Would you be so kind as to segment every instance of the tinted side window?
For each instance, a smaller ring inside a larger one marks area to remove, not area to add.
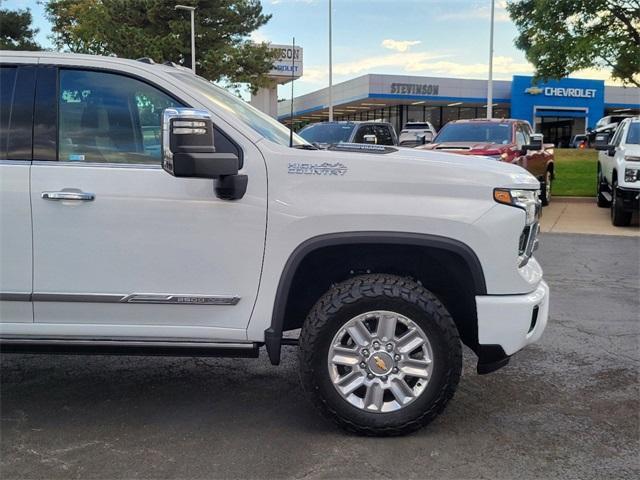
[[[2,67],[0,70],[0,152],[0,159],[7,159],[7,144],[10,118],[17,71],[17,67]]]
[[[169,107],[181,107],[179,103],[161,91],[139,80],[116,74],[93,71],[71,70],[60,70],[58,143],[60,161],[70,161],[147,164],[159,164],[161,155],[160,136],[162,110]]]
[[[4,66],[0,68],[0,159],[21,160],[31,160],[32,146],[33,109],[35,77],[35,66],[26,66],[16,67]]]
[[[620,124],[616,129],[612,139],[610,140],[610,144],[613,145],[617,146],[621,143],[622,133],[624,129],[624,124]]]
[[[393,137],[390,130],[388,126],[379,125],[375,127],[375,132],[377,139],[377,143],[381,145],[394,145]]]
[[[375,131],[373,126],[371,125],[364,125],[359,128],[353,140],[354,143],[365,143],[364,140],[364,136],[367,135],[375,135]]]

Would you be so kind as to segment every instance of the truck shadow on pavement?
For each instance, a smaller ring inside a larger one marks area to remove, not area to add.
[[[603,441],[590,436],[622,434],[621,442],[634,436],[628,427],[589,408],[598,398],[580,404],[589,390],[582,382],[571,383],[549,371],[532,371],[530,365],[555,363],[555,370],[572,369],[582,358],[556,357],[533,345],[508,367],[490,376],[476,376],[474,355],[465,350],[464,374],[458,392],[445,412],[425,429],[407,437],[386,439],[362,438],[344,433],[318,415],[299,387],[295,349],[286,347],[281,367],[271,367],[264,353],[259,360],[247,359],[3,355],[1,359],[1,469],[5,477],[67,478],[71,475],[96,478],[137,477],[280,477],[321,476],[354,478],[366,473],[376,476],[422,478],[424,468],[443,468],[441,478],[469,477],[480,466],[482,472],[510,476],[510,461],[534,465],[539,461],[529,453],[532,443],[545,452],[567,451],[561,455],[587,455]],[[625,375],[627,386],[634,384],[633,372],[617,372],[613,385],[609,375],[602,379],[608,388],[621,388],[619,375]],[[576,447],[575,436],[579,431],[591,441]],[[498,465],[485,459],[504,456],[507,447],[509,457]],[[637,403],[617,406],[632,415]],[[423,458],[420,463],[406,463],[406,455]],[[553,462],[542,469],[549,474],[557,467]],[[356,456],[360,462],[345,465],[344,460]],[[612,406],[605,401],[600,406],[608,412]],[[459,463],[459,455],[464,455],[467,461]]]

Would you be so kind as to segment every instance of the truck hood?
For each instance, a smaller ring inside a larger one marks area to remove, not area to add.
[[[435,150],[402,149],[388,155],[400,164],[405,163],[418,171],[434,169],[440,172],[447,171],[453,177],[457,177],[470,184],[479,184],[484,183],[494,188],[512,188],[535,189],[540,187],[539,181],[525,169],[515,164],[500,162],[488,157]],[[490,144],[493,149],[498,145]]]
[[[625,144],[624,147],[624,153],[625,155],[634,156],[640,157],[640,145],[638,144]]]
[[[336,175],[347,177],[356,182],[365,182],[388,183],[390,189],[392,184],[402,189],[401,185],[410,186],[430,184],[432,191],[446,191],[448,195],[454,194],[451,189],[461,190],[456,194],[473,197],[474,191],[482,190],[482,198],[486,195],[487,189],[502,188],[539,189],[540,185],[539,181],[522,167],[505,162],[497,162],[493,158],[471,155],[463,155],[435,150],[397,147],[379,147],[381,151],[368,153],[357,151],[344,151],[336,149],[324,150],[298,150],[286,148],[287,152],[289,173],[311,176]]]
[[[474,151],[505,151],[512,146],[508,144],[500,144],[485,142],[443,142],[439,143],[431,144],[424,148],[426,150],[436,150],[445,152],[448,151],[455,151],[456,153],[465,154],[465,152]]]

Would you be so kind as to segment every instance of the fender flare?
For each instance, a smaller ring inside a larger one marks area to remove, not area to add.
[[[442,249],[457,254],[467,265],[472,275],[476,295],[486,295],[487,291],[483,270],[480,262],[474,251],[467,245],[457,240],[437,235],[402,232],[391,232],[362,231],[358,232],[341,232],[322,235],[308,239],[298,246],[289,256],[281,274],[275,297],[270,328],[265,330],[265,344],[270,361],[274,365],[278,365],[280,361],[283,328],[286,307],[294,276],[298,268],[306,256],[321,248],[343,245],[366,244],[385,244],[417,246]]]

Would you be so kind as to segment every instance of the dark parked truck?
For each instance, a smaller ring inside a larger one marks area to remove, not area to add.
[[[300,130],[299,135],[309,142],[321,148],[327,148],[332,145],[343,143],[368,144],[373,144],[391,146],[398,144],[398,140],[395,130],[391,124],[386,122],[365,121],[367,122],[337,121],[335,122],[326,122],[314,123],[306,126]]]
[[[542,135],[534,134],[529,123],[525,121],[512,119],[473,119],[452,121],[446,124],[435,137],[432,143],[418,148],[468,155],[491,157],[499,161],[518,165],[526,169],[540,181],[541,187],[541,200],[543,205],[548,205],[551,198],[551,188],[555,175],[553,145],[543,143]]]

